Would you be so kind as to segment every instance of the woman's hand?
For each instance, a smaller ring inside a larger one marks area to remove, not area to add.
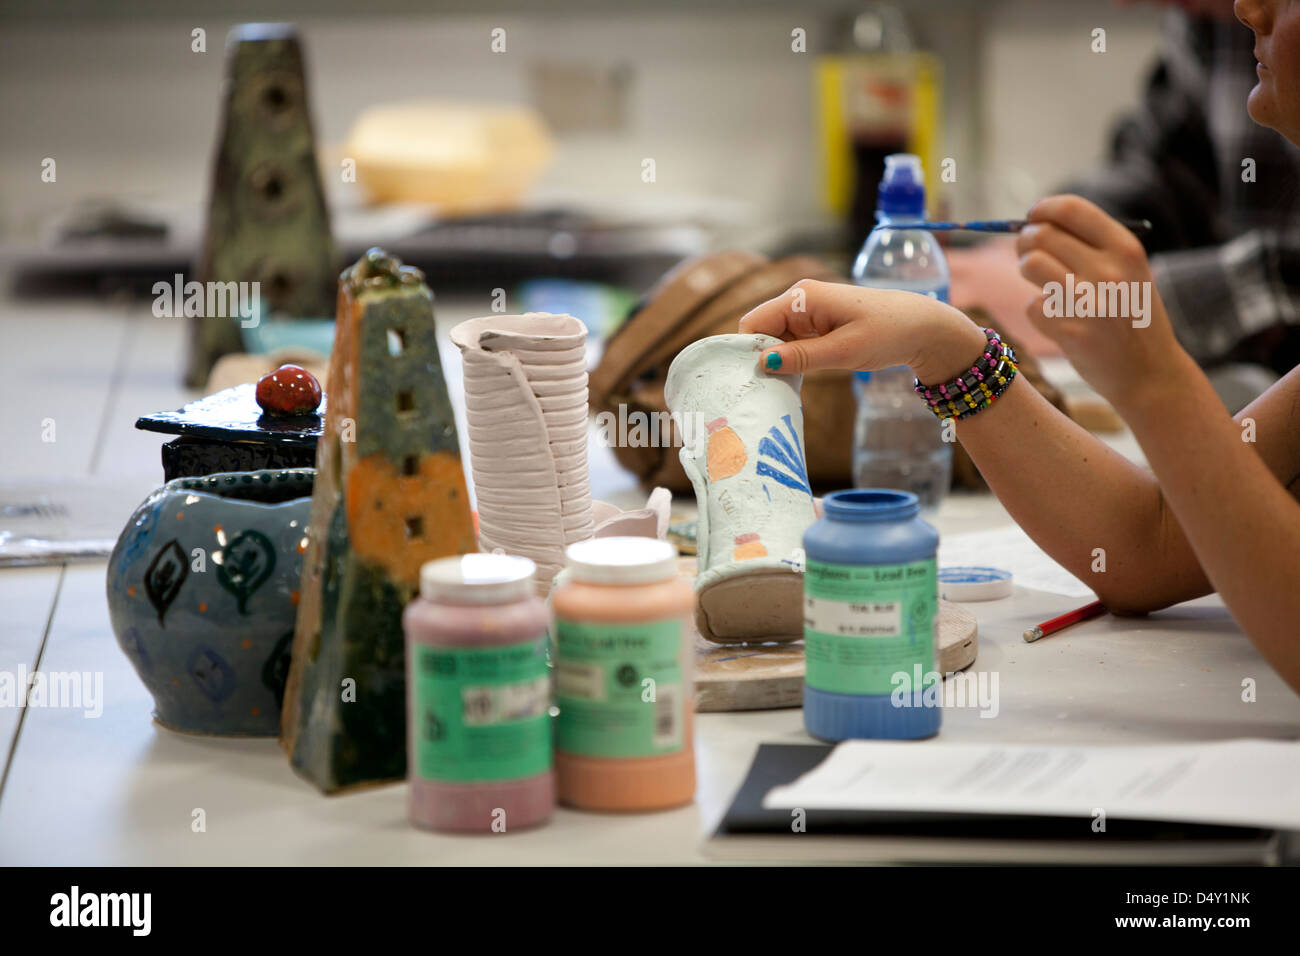
[[[1032,325],[1059,344],[1076,370],[1123,414],[1152,393],[1183,377],[1191,362],[1175,338],[1168,316],[1155,288],[1143,246],[1134,234],[1095,205],[1078,196],[1064,195],[1045,198],[1033,206],[1026,217],[1031,223],[1020,232],[1016,243],[1022,275],[1044,291],[1026,309]]]
[[[796,374],[818,369],[872,370],[901,365],[910,366],[915,376],[927,384],[950,380],[969,367],[985,346],[985,335],[963,313],[935,299],[914,293],[864,288],[854,285],[803,279],[785,293],[753,309],[740,320],[740,332],[765,333],[786,340],[764,355],[764,369],[777,374]]]

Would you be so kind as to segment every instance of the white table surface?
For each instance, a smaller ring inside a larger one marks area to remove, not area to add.
[[[103,716],[88,719],[77,709],[0,708],[0,751],[5,760],[0,792],[0,864],[685,864],[705,862],[700,843],[720,818],[760,742],[808,743],[799,710],[699,715],[697,726],[697,799],[691,807],[655,814],[599,815],[560,809],[548,827],[485,837],[448,837],[415,830],[406,823],[404,785],[326,799],[295,775],[275,741],[193,737],[169,732],[151,722],[152,701],[112,637],[104,593],[104,563],[0,571],[0,670],[103,672]],[[1300,700],[1264,663],[1215,597],[1205,598],[1139,620],[1102,617],[1029,646],[1021,640],[1022,629],[1084,602],[1020,587],[1011,598],[971,606],[980,621],[980,652],[974,668],[999,677],[999,713],[986,719],[975,709],[948,709],[940,739],[1089,744],[1211,740],[1248,736],[1294,739],[1300,736]],[[193,396],[179,385],[185,330],[182,321],[152,318],[146,304],[110,306],[86,300],[0,305],[0,480],[79,476],[135,483],[141,498],[161,480],[160,437],[132,429],[137,414],[178,406]],[[1004,525],[1006,513],[987,495],[954,495],[932,520],[943,534]],[[599,495],[627,505],[640,495],[600,448],[593,449],[593,484]],[[460,303],[440,308],[440,325],[488,309]],[[454,393],[459,361],[448,347],[442,355]],[[1242,702],[1243,679],[1257,681],[1256,702]],[[55,419],[57,441],[41,441],[42,421]],[[190,822],[201,807],[207,832],[194,833]]]

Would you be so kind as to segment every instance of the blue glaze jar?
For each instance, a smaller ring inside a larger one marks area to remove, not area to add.
[[[936,735],[941,724],[940,677],[935,671],[938,598],[936,571],[938,532],[918,516],[919,504],[916,494],[882,488],[833,492],[823,499],[824,514],[803,536],[806,564],[804,578],[806,670],[804,696],[804,724],[809,735],[830,741],[858,738],[912,739]]]

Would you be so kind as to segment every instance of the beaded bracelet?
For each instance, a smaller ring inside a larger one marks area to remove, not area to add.
[[[1013,349],[992,329],[984,329],[987,339],[984,351],[968,371],[949,382],[931,386],[924,385],[915,379],[915,390],[923,399],[931,411],[940,419],[960,419],[972,416],[993,403],[1000,396],[1017,374],[1017,366]]]

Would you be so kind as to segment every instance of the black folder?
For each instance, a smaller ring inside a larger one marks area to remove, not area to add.
[[[1276,830],[1234,826],[1107,818],[1105,832],[1094,832],[1092,818],[978,813],[955,809],[951,812],[917,812],[809,809],[797,815],[788,809],[765,809],[761,802],[772,788],[790,783],[816,767],[834,749],[829,745],[761,744],[745,780],[703,852],[712,858],[759,862],[887,863],[892,862],[964,864],[1015,863],[1052,864],[1266,864],[1279,862],[1284,839]]]

